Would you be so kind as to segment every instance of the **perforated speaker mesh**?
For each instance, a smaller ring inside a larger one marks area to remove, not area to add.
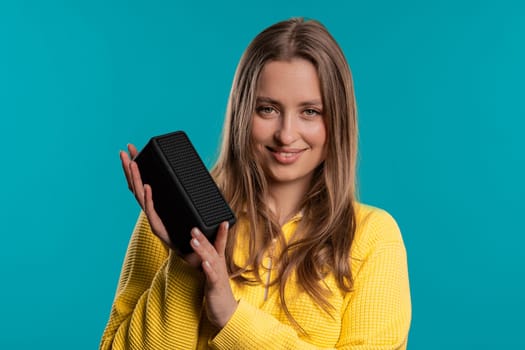
[[[227,218],[232,217],[232,213],[226,204],[202,161],[184,133],[180,132],[157,138],[158,145],[182,186],[188,195],[205,224],[210,226],[218,224]]]

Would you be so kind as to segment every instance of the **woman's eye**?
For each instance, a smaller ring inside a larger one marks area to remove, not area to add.
[[[274,108],[270,106],[261,106],[257,108],[257,112],[260,114],[265,115],[269,115],[276,112],[275,108]]]
[[[314,116],[320,115],[320,112],[318,110],[314,109],[305,109],[303,113],[307,116],[311,117]]]

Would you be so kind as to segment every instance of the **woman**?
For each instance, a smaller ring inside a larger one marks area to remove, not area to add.
[[[405,349],[411,314],[411,309],[405,249],[396,223],[386,212],[355,202],[355,168],[357,148],[356,108],[350,71],[342,52],[327,30],[319,22],[292,19],[274,25],[260,33],[249,46],[241,59],[234,78],[224,127],[221,153],[212,173],[223,194],[238,217],[238,223],[230,229],[224,222],[219,229],[215,242],[210,242],[196,228],[191,231],[193,253],[182,257],[177,254],[162,223],[154,210],[151,187],[142,184],[137,166],[125,152],[121,152],[121,160],[128,183],[142,209],[127,252],[109,321],[101,342],[102,349]],[[131,158],[137,154],[136,148],[129,146]]]

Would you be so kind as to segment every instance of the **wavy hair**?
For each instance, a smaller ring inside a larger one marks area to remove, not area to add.
[[[232,209],[238,213],[245,213],[250,225],[247,261],[240,265],[232,259],[238,232],[233,227],[230,232],[226,249],[228,269],[233,279],[241,283],[262,282],[260,271],[264,271],[263,258],[276,238],[284,248],[278,259],[278,273],[271,283],[279,285],[281,305],[291,324],[302,330],[291,314],[286,304],[285,285],[294,273],[298,283],[323,310],[330,314],[333,309],[326,299],[330,292],[322,282],[328,273],[333,274],[341,291],[351,291],[353,281],[350,266],[350,250],[356,228],[354,204],[356,193],[357,126],[356,106],[351,72],[343,53],[334,39],[319,21],[294,18],[275,24],[262,31],[249,45],[240,60],[234,77],[227,108],[220,152],[212,173]],[[257,83],[262,69],[268,61],[287,61],[298,58],[307,60],[315,66],[319,77],[327,136],[325,160],[315,170],[311,185],[301,204],[303,215],[298,227],[299,237],[291,242],[286,243],[278,222],[266,203],[268,184],[261,166],[258,162],[251,136],[252,120],[256,106]],[[250,280],[247,275],[256,276]]]

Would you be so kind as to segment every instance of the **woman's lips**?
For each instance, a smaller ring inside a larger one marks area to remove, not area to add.
[[[306,149],[283,149],[267,147],[267,148],[278,163],[285,164],[291,164],[298,160],[299,158],[305,150]]]

